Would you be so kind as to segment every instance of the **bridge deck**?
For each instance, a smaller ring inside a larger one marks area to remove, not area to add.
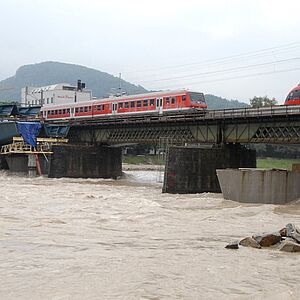
[[[179,112],[171,114],[152,114],[118,115],[99,118],[72,119],[63,121],[47,121],[46,124],[57,125],[70,125],[70,132],[69,136],[70,140],[75,142],[116,144],[137,143],[158,144],[161,138],[165,138],[173,140],[176,144],[191,143],[292,143],[300,143],[300,106],[274,106],[273,107],[247,108],[216,110]]]

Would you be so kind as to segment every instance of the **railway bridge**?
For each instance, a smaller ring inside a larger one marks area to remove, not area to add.
[[[174,144],[215,144],[238,143],[267,143],[296,144],[300,143],[300,106],[276,106],[272,107],[248,108],[217,110],[210,110],[205,113],[202,111],[196,111],[167,115],[151,114],[147,115],[117,116],[95,119],[70,120],[66,122],[70,125],[69,137],[70,141],[78,143],[101,144],[106,144],[111,145],[118,144],[123,145],[136,143],[157,145],[162,138],[172,140]],[[66,123],[48,122],[48,126],[58,126]]]
[[[98,119],[69,120],[70,130],[68,136],[71,142],[80,144],[105,145],[151,144],[161,147],[163,142],[167,144],[162,147],[167,148],[163,192],[180,193],[221,192],[215,169],[249,167],[256,167],[256,151],[245,148],[240,144],[263,143],[300,144],[300,106],[275,106],[270,107],[233,109],[202,111],[195,111],[173,114],[158,114],[123,116],[119,115]],[[198,145],[209,144],[213,145],[208,148]],[[60,125],[51,122],[50,126]],[[182,145],[177,147],[173,145]]]
[[[52,138],[57,133],[61,133],[62,128],[70,127],[67,137],[70,145],[57,145],[52,147],[49,172],[52,177],[117,177],[122,173],[121,146],[133,144],[147,144],[160,147],[164,143],[163,147],[167,155],[163,191],[179,193],[220,192],[220,188],[216,174],[216,169],[229,168],[256,167],[256,152],[240,145],[242,144],[259,143],[300,144],[300,106],[273,106],[275,107],[248,108],[217,110],[180,112],[171,114],[155,114],[117,115],[98,118],[74,119],[59,121],[44,121],[45,131],[51,132]]]

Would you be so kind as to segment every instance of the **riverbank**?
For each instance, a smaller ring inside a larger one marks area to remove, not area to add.
[[[139,156],[123,156],[123,170],[159,170],[164,162],[159,156],[151,155],[141,155]],[[300,164],[300,159],[291,159],[269,158],[257,158],[257,168],[261,168],[272,169],[274,168],[291,170],[293,164]]]

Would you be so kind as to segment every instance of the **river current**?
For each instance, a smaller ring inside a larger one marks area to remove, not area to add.
[[[280,206],[242,204],[224,200],[221,194],[171,195],[161,193],[161,185],[155,181],[157,173],[153,171],[126,171],[126,178],[118,180],[88,179],[62,179],[32,178],[9,174],[2,171],[0,175],[1,188],[0,203],[0,299],[273,299],[300,299],[300,257],[298,253],[284,253],[274,249],[257,249],[241,247],[237,250],[224,249],[227,242],[264,231],[275,231],[290,222],[300,225],[300,203]]]

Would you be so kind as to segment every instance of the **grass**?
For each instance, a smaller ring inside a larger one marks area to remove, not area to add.
[[[267,158],[261,159],[263,158],[258,158],[257,161],[257,168],[270,168],[286,169],[290,170],[292,169],[292,165],[297,163],[300,164],[300,159],[287,159],[271,158]]]
[[[292,165],[297,163],[300,164],[300,159],[290,159],[268,158],[257,158],[257,168],[261,168],[272,169],[272,168],[285,169],[291,170],[292,169]],[[123,163],[134,164],[144,164],[157,165],[162,164],[164,163],[160,157],[156,155],[137,155],[139,156],[124,155],[123,158]]]

